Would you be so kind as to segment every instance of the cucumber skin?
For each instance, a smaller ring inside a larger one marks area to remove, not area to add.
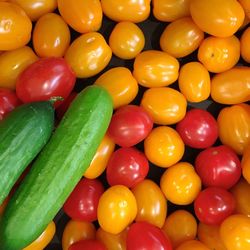
[[[73,101],[58,127],[48,143],[41,152],[24,181],[19,188],[10,201],[0,222],[0,250],[20,250],[28,245],[38,237],[49,223],[53,219],[77,184],[90,163],[101,141],[107,130],[112,115],[113,107],[112,100],[108,93],[103,88],[96,86],[91,86],[84,89]]]
[[[17,180],[25,169],[39,153],[50,137],[54,126],[54,109],[50,101],[46,102],[37,102],[21,105],[8,114],[4,120],[0,122],[0,205],[7,196]]]

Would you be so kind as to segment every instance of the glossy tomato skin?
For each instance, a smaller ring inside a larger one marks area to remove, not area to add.
[[[17,96],[25,103],[35,101],[49,100],[51,97],[60,96],[64,98],[67,98],[71,92],[74,86],[76,78],[75,75],[66,62],[63,58],[52,58],[48,58],[40,59],[26,68],[19,76],[17,80],[16,86]]]
[[[107,250],[107,249],[104,245],[104,244],[97,240],[83,240],[78,242],[77,242],[70,246],[69,249],[70,250],[80,250],[84,249],[93,250]]]
[[[176,250],[210,250],[210,248],[209,248],[201,242],[197,240],[188,240],[190,241],[186,241],[181,244],[181,245],[176,248]]]
[[[218,137],[218,127],[215,119],[214,118],[208,111],[195,108],[186,113],[186,115],[183,120],[178,123],[176,127],[177,132],[179,133],[183,140],[185,144],[193,148],[197,148],[200,149],[209,147],[213,145],[217,139]]]
[[[241,162],[242,170],[242,174],[245,179],[249,184],[250,182],[250,144],[248,144],[245,149],[244,149],[242,158]]]
[[[250,27],[248,27],[243,33],[241,36],[240,41],[241,45],[240,49],[241,47],[241,55],[244,60],[248,63],[250,63],[250,50],[248,45],[250,40]]]
[[[127,105],[120,108],[113,114],[108,130],[108,135],[113,139],[115,143],[122,147],[130,147],[135,145],[145,139],[152,129],[153,127],[153,123],[152,119],[146,112],[143,108],[135,105]]]
[[[221,146],[211,147],[206,149],[200,152],[197,156],[195,160],[195,168],[202,181],[203,185],[208,186],[214,186],[223,188],[228,189],[230,188],[238,182],[241,176],[241,163],[236,153],[229,147],[224,145],[219,145]]]

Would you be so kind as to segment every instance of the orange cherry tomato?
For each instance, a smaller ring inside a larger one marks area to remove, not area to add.
[[[245,148],[243,152],[243,155],[241,163],[242,168],[242,172],[243,176],[247,181],[249,184],[250,182],[250,142]]]
[[[56,231],[56,226],[54,222],[53,221],[49,223],[49,224],[40,236],[34,241],[29,245],[22,250],[34,250],[43,249],[50,243],[54,236]]]
[[[184,143],[181,138],[179,134],[173,128],[166,126],[160,126],[153,129],[144,141],[144,148],[145,154],[148,160],[157,166],[167,168],[173,165],[179,161],[182,157],[184,153],[185,148]]]
[[[243,8],[247,17],[250,18],[250,1],[248,0],[238,0],[241,5]]]
[[[139,27],[135,24],[131,22],[121,22],[117,24],[116,24],[109,38],[109,44],[111,48],[113,53],[118,57],[124,59],[132,59],[136,57],[142,50],[144,48],[145,42],[145,38],[143,33]]]
[[[79,0],[58,0],[58,9],[65,22],[75,30],[80,33],[85,33],[90,32],[97,31],[100,29],[102,22],[103,15],[101,5],[99,0],[83,0],[85,1]]]
[[[0,217],[2,215],[7,205],[10,198],[8,195],[3,202],[4,203],[0,204]]]
[[[212,250],[209,248],[201,242],[197,240],[189,240],[191,241],[186,241],[181,244],[180,246],[175,249],[176,250]]]
[[[16,81],[19,75],[24,69],[37,60],[38,60],[38,58],[30,47],[26,46],[20,48],[2,53],[0,56],[0,69],[1,67],[0,76],[0,87],[12,89],[14,90],[16,85]]]
[[[39,19],[44,14],[53,12],[57,7],[57,0],[11,0],[9,1],[15,3],[18,5],[23,9],[32,21],[35,21]]]
[[[190,163],[184,162],[180,162],[173,166],[172,166],[165,171],[161,177],[160,181],[160,185],[163,192],[168,200],[173,203],[179,205],[187,205],[192,203],[195,199],[199,193],[201,189],[201,182],[200,178],[195,171],[194,167]]]
[[[138,93],[138,84],[134,77],[133,76],[130,70],[124,67],[115,67],[103,73],[95,82],[95,84],[103,87],[108,91],[111,96],[113,100],[113,105],[114,109],[115,109],[128,104],[134,100]]]
[[[208,71],[215,73],[219,73],[230,69],[237,64],[238,61],[240,57],[240,43],[239,39],[235,36],[232,36],[224,38],[214,37],[211,36],[205,39],[204,39],[200,45],[198,52],[198,58],[201,63],[206,67]]]
[[[219,37],[227,37],[231,36],[240,28],[243,23],[245,16],[244,10],[240,4],[237,0],[192,0],[190,3],[190,11],[192,18],[197,25],[205,32],[211,35]]]
[[[143,221],[145,221],[158,227],[161,228],[164,224],[167,213],[167,201],[159,186],[155,183],[149,179],[145,179],[136,185],[132,190],[133,193],[136,199],[138,210],[137,215],[135,219],[136,222]]]
[[[154,0],[152,1],[153,5],[153,14],[155,18],[161,21],[166,22],[171,22],[183,17],[189,16],[190,15],[189,6],[190,0]]]
[[[139,84],[145,87],[160,87],[167,86],[171,84],[177,80],[178,76],[179,67],[179,63],[177,59],[166,53],[161,51],[152,50],[148,50],[141,53],[135,58],[134,65],[134,69],[133,74]]]
[[[220,73],[215,75],[212,79],[211,84],[211,96],[214,101],[223,104],[236,104],[249,101],[250,99],[250,68],[245,66],[237,66],[225,72]]]
[[[105,135],[100,144],[95,155],[92,160],[90,165],[87,169],[84,174],[84,178],[85,177],[89,179],[94,179],[100,176],[105,170],[110,157],[114,151],[115,147],[115,144],[111,138],[107,135]]]
[[[250,63],[250,46],[249,48],[250,40],[250,27],[248,27],[243,33],[241,36],[240,40],[241,48],[241,55],[244,60],[248,63]]]
[[[70,245],[81,240],[95,239],[96,230],[94,224],[89,222],[82,221],[78,221],[70,220],[65,227],[63,232],[62,241],[62,249],[65,250],[69,250]]]
[[[66,60],[72,68],[78,78],[85,78],[93,76],[97,74],[103,70],[108,64],[112,56],[112,52],[110,48],[107,44],[104,38],[100,33],[95,32],[91,32],[80,36],[73,41],[70,46],[66,52],[65,57]]]
[[[227,250],[243,250],[250,249],[250,218],[244,215],[235,214],[237,215],[232,215],[226,218],[222,223],[220,227],[220,232],[221,238]]]
[[[31,21],[23,9],[17,5],[12,3],[4,2],[0,2],[0,50],[13,50],[22,47],[27,44],[30,40],[31,36],[32,25]]]
[[[101,0],[102,8],[105,15],[112,20],[116,21],[117,22],[124,21],[128,21],[136,23],[141,22],[147,19],[150,13],[150,4],[151,0]]]
[[[170,239],[174,248],[175,248],[185,241],[189,240],[193,240],[196,238],[197,230],[197,224],[196,220],[192,214],[185,210],[176,210],[166,218],[166,220],[162,229],[168,236]]]
[[[145,91],[142,98],[141,102],[141,106],[145,109],[152,118],[154,123],[162,125],[168,125],[177,123],[185,117],[187,105],[187,102],[184,96],[178,91],[174,89],[167,87],[161,87],[159,88],[152,88]]]
[[[222,143],[232,148],[237,154],[242,155],[244,150],[250,142],[250,106],[242,103],[228,107],[223,108],[220,112],[217,119],[219,131],[219,137]]]
[[[99,224],[103,230],[110,233],[115,234],[121,233],[135,218],[137,213],[137,207],[136,200],[132,192],[126,186],[120,185],[116,185],[107,189],[102,195],[99,201],[97,212],[97,215]]]
[[[39,57],[63,57],[70,43],[70,31],[67,25],[62,18],[58,15],[54,13],[49,13],[42,16],[36,23],[33,33],[33,45],[36,52]]]
[[[197,62],[190,62],[186,64],[185,64],[181,67],[178,80],[179,88],[181,92],[189,102],[194,102],[194,103],[203,101],[207,99],[210,95],[210,84],[211,84],[209,72],[208,71],[201,63]]]
[[[172,22],[168,25],[167,25],[160,38],[160,45],[162,50],[177,58],[185,57],[193,52],[197,49],[204,38],[204,33],[193,21],[190,17],[185,17]]]

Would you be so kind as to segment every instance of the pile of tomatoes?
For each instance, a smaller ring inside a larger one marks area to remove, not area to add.
[[[114,113],[108,130],[82,179],[68,198],[56,221],[49,224],[41,236],[24,250],[45,249],[78,250],[82,249],[97,250],[194,250],[250,250],[250,92],[250,49],[250,0],[73,0],[0,0],[0,121],[14,108],[23,103],[49,99],[60,95],[64,100],[55,102],[56,116],[58,123],[79,91],[89,84],[96,84],[105,88],[110,94],[113,100]],[[62,234],[58,233],[60,245],[49,245],[56,232],[63,230]],[[0,215],[8,202],[8,197],[0,207]]]

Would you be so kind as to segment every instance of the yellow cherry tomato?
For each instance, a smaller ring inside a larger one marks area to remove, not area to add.
[[[220,232],[221,238],[227,250],[245,250],[250,249],[250,218],[244,215],[235,214],[237,215],[232,215],[226,218],[222,223],[220,227]]]
[[[178,80],[179,88],[181,92],[189,102],[194,102],[194,103],[203,101],[207,99],[210,95],[210,84],[211,84],[209,72],[208,71],[201,63],[197,62],[190,62],[186,64],[185,64],[181,67]]]
[[[244,10],[240,4],[237,0],[191,0],[190,5],[190,11],[192,18],[197,25],[205,32],[211,35],[219,37],[227,37],[231,36],[240,28],[243,23],[245,16]]]
[[[145,154],[149,161],[156,165],[160,167],[167,168],[173,165],[179,161],[182,157],[184,153],[185,148],[184,143],[181,138],[179,134],[172,128],[167,126],[160,126],[153,129],[147,137],[144,142],[144,148]]]
[[[167,234],[171,241],[174,248],[175,248],[185,241],[190,240],[192,240],[196,238],[197,230],[197,224],[196,220],[192,214],[185,210],[176,210],[166,218],[166,220],[162,228],[163,231]]]
[[[16,85],[16,81],[20,73],[27,67],[31,64],[35,62],[38,58],[30,47],[26,46],[13,50],[4,52],[0,55],[0,87],[12,89],[14,90]]]
[[[221,142],[226,145],[232,148],[237,154],[242,155],[244,150],[250,142],[250,106],[246,104],[238,104],[230,107],[226,107],[221,110],[218,116],[217,120],[219,131],[219,137]]]
[[[0,50],[13,50],[22,47],[27,44],[30,40],[31,36],[32,25],[31,21],[23,9],[17,5],[12,3],[4,2],[0,2]]]
[[[145,38],[143,33],[139,27],[135,24],[131,22],[119,22],[121,23],[116,24],[109,38],[109,44],[112,51],[117,57],[124,59],[132,59],[136,57],[142,50],[144,48],[145,42]]]
[[[160,45],[162,50],[177,58],[185,57],[193,52],[197,49],[204,38],[204,33],[193,21],[190,17],[185,17],[172,22],[168,25],[167,25],[160,38]]]
[[[113,234],[117,234],[122,232],[135,218],[137,213],[137,207],[136,200],[133,194],[126,186],[120,185],[116,185],[109,188],[104,192],[100,198],[97,211],[97,215],[99,224],[103,230]]]
[[[190,240],[188,241],[183,242],[180,246],[175,249],[176,250],[212,250],[209,248],[201,242],[197,240]]]
[[[224,38],[214,37],[211,36],[205,39],[204,39],[200,45],[198,52],[198,58],[201,63],[206,67],[208,71],[215,73],[219,73],[230,69],[237,64],[238,61],[240,57],[240,43],[239,39],[235,36],[232,36]]]
[[[178,76],[179,67],[179,63],[177,59],[167,53],[160,51],[153,50],[149,50],[141,53],[135,58],[134,65],[134,69],[133,74],[139,84],[145,87],[160,87],[167,86],[171,84],[177,80]]]
[[[117,22],[124,21],[128,21],[136,23],[141,22],[147,19],[150,13],[150,4],[151,0],[101,0],[102,8],[105,15],[112,20],[116,21]]]
[[[107,71],[100,76],[95,82],[95,84],[103,87],[108,91],[111,96],[113,100],[113,105],[114,109],[115,109],[128,104],[134,100],[138,93],[138,84],[134,77],[133,76],[130,70],[124,67],[116,67]]]
[[[158,227],[161,228],[164,224],[167,213],[167,201],[159,186],[155,183],[149,179],[145,179],[137,184],[132,190],[133,193],[136,199],[138,210],[137,215],[135,219],[136,222],[141,221],[145,221]]]
[[[35,21],[39,19],[44,14],[53,12],[57,7],[57,0],[11,0],[9,1],[15,3],[18,5],[23,9],[32,21]]]
[[[89,222],[82,221],[78,221],[70,220],[65,227],[63,232],[62,241],[62,249],[64,250],[68,250],[70,246],[71,245],[76,242],[81,241],[79,240],[95,239],[96,230],[94,224],[93,224]]]
[[[110,48],[101,34],[96,32],[89,32],[91,33],[84,34],[75,39],[71,44],[67,51],[66,50],[65,58],[75,73],[77,77],[81,78],[85,78],[93,76],[97,74],[103,70],[108,64],[112,56],[112,52]]]
[[[247,17],[250,18],[250,1],[248,0],[238,0],[241,5],[243,8]]]
[[[152,1],[153,5],[153,14],[155,18],[161,21],[166,22],[171,22],[183,17],[189,16],[190,15],[189,6],[190,0],[154,0]]]
[[[43,249],[50,243],[53,238],[55,234],[56,228],[55,224],[52,220],[43,232],[36,240],[22,250],[38,250]]]
[[[242,172],[243,176],[247,181],[249,184],[250,182],[250,143],[248,143],[248,144],[245,148],[243,152],[243,155],[241,163],[242,168]]]
[[[94,31],[98,31],[100,29],[102,22],[103,15],[101,5],[99,0],[83,0],[85,1],[79,0],[58,0],[58,9],[60,13],[60,14],[69,26],[70,26],[75,30],[80,33],[85,33]]]
[[[159,88],[152,88],[145,91],[142,98],[141,102],[141,106],[145,109],[152,118],[154,123],[162,125],[169,125],[177,123],[185,117],[187,105],[187,102],[184,96],[178,91],[174,89],[167,87],[161,87]]]
[[[241,48],[241,55],[244,60],[248,63],[250,63],[250,46],[249,48],[250,40],[250,27],[248,27],[243,33],[241,36],[240,40]]]
[[[110,157],[114,151],[115,147],[115,144],[108,135],[105,135],[100,144],[95,155],[92,160],[90,165],[87,169],[84,174],[84,178],[85,177],[89,179],[94,179],[98,177],[104,172]]]
[[[70,43],[70,31],[67,25],[62,18],[58,15],[54,13],[49,13],[42,16],[36,23],[33,33],[33,43],[34,49],[39,57],[63,57]]]
[[[195,199],[199,193],[201,189],[201,182],[200,178],[195,171],[193,166],[189,163],[185,162],[180,162],[173,166],[172,166],[165,171],[161,177],[160,181],[160,185],[163,192],[168,200],[175,204],[180,205],[187,205],[192,203]]]

